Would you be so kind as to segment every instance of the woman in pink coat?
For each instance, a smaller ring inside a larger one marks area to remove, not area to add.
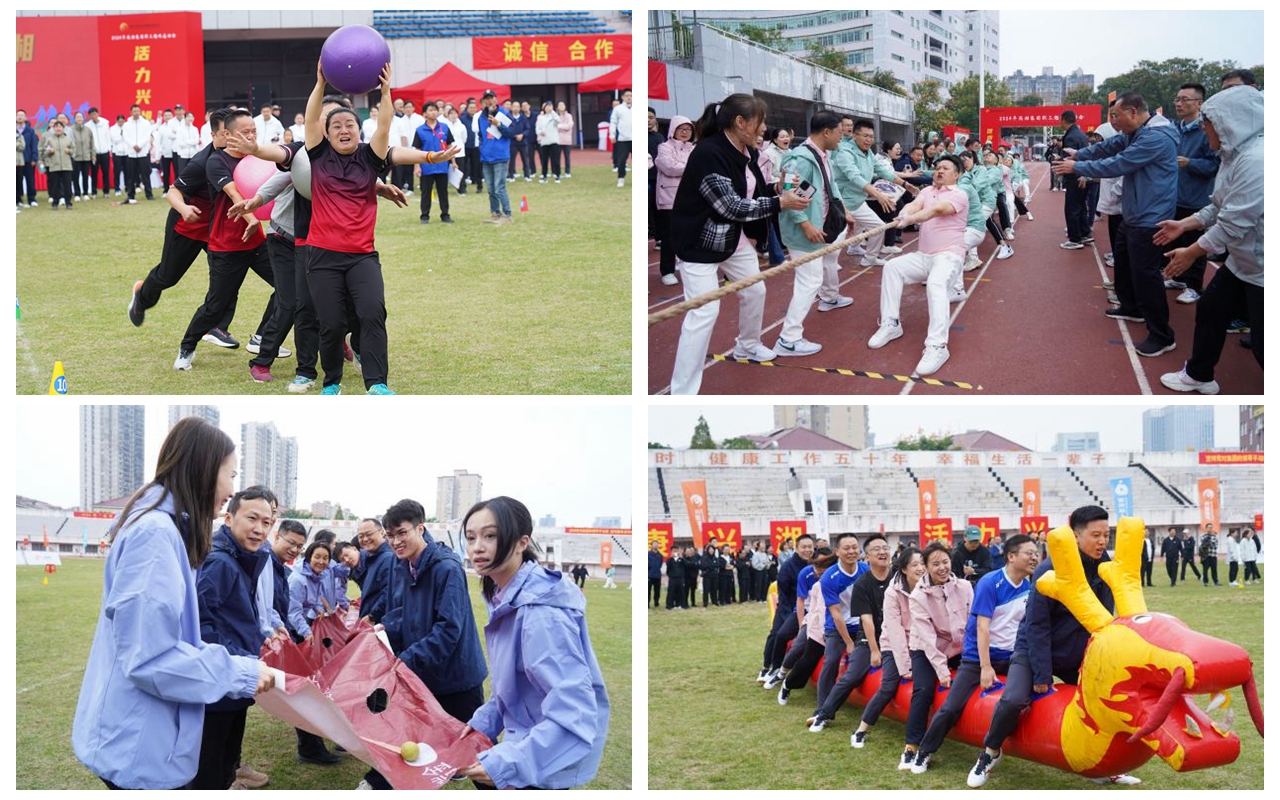
[[[674,249],[669,237],[669,220],[676,193],[689,156],[695,146],[692,141],[693,125],[689,118],[675,114],[671,119],[669,127],[669,138],[659,146],[655,165],[657,169],[657,182],[655,190],[655,202],[657,210],[657,233],[661,242],[660,263],[661,280],[664,285],[675,285],[679,283],[675,271],[675,260]]]
[[[901,681],[913,679],[909,651],[909,634],[912,624],[910,596],[925,574],[925,566],[922,552],[916,547],[906,547],[894,562],[894,571],[884,595],[882,628],[879,642],[882,672],[880,688],[864,710],[859,726],[851,736],[851,746],[859,749],[864,747],[869,730],[877,721],[884,709],[894,699]]]
[[[564,101],[560,101],[557,105],[556,110],[559,120],[557,127],[559,135],[560,155],[562,162],[563,178],[570,178],[570,153],[575,143],[574,138],[574,118],[569,112]]]
[[[924,549],[926,577],[917,584],[909,599],[912,621],[909,637],[913,690],[907,725],[905,750],[898,766],[898,770],[910,770],[915,762],[916,750],[926,731],[937,687],[950,688],[951,669],[959,664],[963,648],[965,629],[973,596],[973,586],[966,580],[958,579],[951,571],[951,557],[949,548],[941,542],[934,542]]]

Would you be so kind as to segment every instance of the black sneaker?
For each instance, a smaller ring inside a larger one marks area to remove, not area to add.
[[[1155,341],[1149,337],[1143,341],[1134,346],[1137,353],[1142,356],[1147,357],[1155,357],[1173,350],[1176,348],[1176,342],[1162,343]]]
[[[240,343],[225,331],[219,328],[214,328],[203,336],[202,340],[211,344],[228,349],[235,349],[239,347]]]
[[[135,283],[131,295],[131,300],[128,306],[128,318],[135,327],[139,327],[143,325],[145,318],[145,311],[139,304],[138,293],[145,282],[140,280]]]
[[[442,215],[440,219],[442,223],[452,224],[454,221],[452,217],[448,215]]]
[[[785,684],[779,689],[778,700],[779,705],[787,705],[790,692],[790,690]]]
[[[1105,316],[1112,319],[1123,320],[1138,323],[1145,323],[1145,319],[1139,312],[1131,312],[1125,311],[1121,308],[1112,308],[1103,312]]]
[[[333,765],[341,762],[342,758],[326,749],[320,752],[302,754],[304,753],[297,753],[297,762],[320,765]]]
[[[1252,349],[1251,334],[1244,334],[1239,341],[1241,346],[1247,349]]]
[[[1227,329],[1227,334],[1246,334],[1250,332],[1250,326],[1247,320],[1235,319],[1230,322]]]
[[[429,224],[430,221],[429,218],[420,218],[420,223],[426,225],[424,224]]]

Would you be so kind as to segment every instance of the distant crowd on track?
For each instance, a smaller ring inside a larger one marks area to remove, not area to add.
[[[883,267],[878,326],[866,345],[875,350],[904,335],[898,316],[904,285],[925,284],[930,321],[916,375],[935,374],[949,359],[950,304],[967,299],[962,272],[978,268],[977,246],[990,234],[998,260],[1010,259],[1016,219],[1030,213],[1031,188],[1021,152],[975,138],[960,142],[936,138],[909,146],[886,140],[877,153],[873,121],[821,109],[810,118],[808,138],[797,144],[795,131],[767,126],[768,107],[759,97],[736,93],[707,106],[698,120],[674,114],[664,138],[653,109],[649,109],[649,233],[659,251],[663,285],[682,284],[686,301],[716,290],[722,276],[735,282],[758,274],[764,258],[771,266],[810,257],[794,268],[793,293],[781,331],[772,349],[761,341],[766,288],[763,281],[737,291],[740,315],[733,357],[758,361],[817,354],[823,346],[804,337],[804,322],[816,299],[819,313],[848,308],[854,299],[840,294],[838,241],[863,235],[844,250],[866,268]],[[1051,190],[1065,192],[1066,251],[1082,250],[1093,243],[1092,226],[1105,215],[1111,247],[1104,263],[1114,270],[1106,317],[1145,326],[1148,334],[1133,346],[1139,356],[1154,357],[1176,349],[1178,338],[1169,320],[1167,290],[1179,291],[1177,302],[1198,304],[1191,353],[1182,370],[1161,376],[1165,388],[1215,395],[1220,389],[1213,375],[1229,332],[1252,334],[1244,343],[1262,365],[1263,230],[1263,96],[1250,70],[1235,70],[1222,77],[1220,91],[1209,98],[1202,84],[1184,84],[1174,99],[1177,122],[1151,112],[1141,94],[1123,91],[1110,104],[1107,124],[1085,134],[1071,110],[1062,112],[1063,135],[1050,143]],[[671,380],[671,394],[697,394],[720,301],[715,300],[685,313]],[[919,231],[918,247],[906,254],[899,244],[902,229]],[[1207,286],[1203,282],[1209,260],[1221,265]],[[889,230],[865,234],[887,223]]]

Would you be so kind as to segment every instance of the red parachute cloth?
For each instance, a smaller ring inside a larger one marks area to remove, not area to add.
[[[482,733],[473,731],[462,739],[464,724],[445,712],[416,674],[393,655],[384,638],[365,620],[354,621],[336,614],[319,618],[312,627],[313,635],[305,648],[290,641],[273,640],[261,649],[262,661],[283,673],[283,685],[255,698],[261,708],[291,725],[332,740],[381,773],[396,789],[437,789],[445,784],[460,770],[476,762],[477,754],[493,745]],[[418,743],[421,756],[410,765],[400,756],[400,745],[410,741]]]

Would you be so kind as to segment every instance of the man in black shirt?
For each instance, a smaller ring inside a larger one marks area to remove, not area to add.
[[[975,586],[980,577],[993,569],[993,563],[990,551],[982,545],[982,532],[977,526],[970,525],[965,528],[963,543],[956,547],[952,554],[952,572],[957,576],[965,579]]]
[[[827,695],[823,704],[807,721],[810,732],[820,732],[827,726],[855,688],[861,685],[871,668],[880,666],[881,658],[878,638],[883,619],[884,596],[890,580],[890,549],[886,537],[877,533],[865,539],[863,546],[870,569],[854,582],[850,597],[850,612],[860,618],[861,623],[859,637],[852,654],[848,657],[846,670]]]
[[[1065,200],[1064,211],[1067,230],[1068,241],[1061,246],[1067,249],[1079,249],[1093,241],[1091,230],[1093,220],[1088,217],[1087,200],[1087,189],[1081,186],[1079,181],[1075,176],[1067,175],[1064,181]],[[1076,114],[1068,108],[1061,113],[1062,124],[1068,128],[1062,138],[1062,147],[1068,156],[1089,146],[1087,137],[1076,123]],[[1067,245],[1078,245],[1073,248]]]

